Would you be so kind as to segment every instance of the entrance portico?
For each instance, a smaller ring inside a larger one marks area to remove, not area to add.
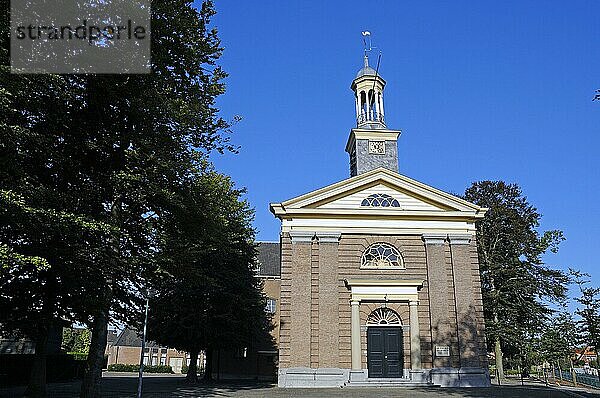
[[[370,368],[363,369],[361,338],[361,324],[360,309],[361,303],[374,303],[381,305],[380,309],[386,309],[389,303],[408,303],[409,309],[409,325],[402,325],[399,319],[397,325],[384,319],[380,323],[366,322],[365,328],[372,327],[382,328],[387,327],[401,327],[404,332],[408,331],[410,338],[410,370],[396,377],[403,377],[418,381],[427,380],[427,375],[422,371],[421,360],[421,336],[419,323],[418,308],[419,303],[418,292],[423,286],[423,280],[416,280],[388,279],[384,280],[350,279],[345,282],[351,294],[351,361],[352,365],[350,381],[361,381],[374,376],[369,374]],[[386,375],[382,376],[378,373],[375,377],[395,377]],[[367,353],[369,353],[369,340],[367,336]],[[380,337],[383,339],[388,338],[387,334]],[[371,339],[371,343],[379,340]]]

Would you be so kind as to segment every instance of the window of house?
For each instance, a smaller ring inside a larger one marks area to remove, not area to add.
[[[381,193],[376,193],[370,195],[361,202],[361,206],[366,207],[400,207],[398,200],[387,194]]]
[[[364,252],[361,259],[361,267],[368,268],[404,268],[404,264],[402,256],[398,249],[392,245],[381,242],[370,245]]]
[[[276,300],[269,298],[268,298],[266,302],[265,311],[270,314],[274,314],[276,311]]]
[[[160,365],[166,365],[167,360],[167,356],[166,353],[161,353],[160,360]]]
[[[379,308],[370,313],[367,319],[367,325],[400,325],[401,321],[399,315],[394,311],[388,308]]]

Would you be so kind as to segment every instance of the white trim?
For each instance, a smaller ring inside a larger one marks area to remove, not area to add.
[[[406,267],[404,266],[363,266],[362,264],[359,268],[359,269],[370,270],[406,270]]]
[[[271,203],[271,211],[278,216],[286,214],[288,209],[298,209],[327,199],[331,197],[340,195],[350,190],[356,190],[365,185],[379,181],[383,181],[402,190],[407,191],[440,204],[454,210],[483,215],[487,209],[481,207],[420,182],[381,167],[373,170],[330,185],[289,200],[279,203]]]
[[[356,286],[351,289],[352,294],[363,295],[413,295],[418,294],[418,290],[416,285],[414,286]]]
[[[472,237],[472,235],[468,234],[448,234],[448,239],[451,245],[466,245],[470,244]]]
[[[296,243],[311,243],[313,238],[315,234],[315,232],[300,231],[290,231],[289,234],[291,238],[293,244]]]
[[[341,235],[341,232],[316,232],[316,238],[318,239],[319,243],[338,243],[340,239]]]
[[[443,245],[445,242],[447,235],[445,234],[423,234],[422,237],[423,240],[426,245]]]
[[[297,231],[323,231],[340,232],[343,234],[350,234],[354,233],[359,234],[384,235],[412,234],[417,235],[436,233],[438,234],[459,233],[474,233],[476,229],[474,222],[447,220],[411,220],[393,219],[382,217],[370,219],[350,218],[304,218],[282,219],[282,232]]]
[[[348,279],[344,281],[349,288],[351,293],[351,301],[375,300],[382,301],[418,301],[418,292],[423,285],[424,281],[415,279],[411,280],[378,280],[356,279]]]

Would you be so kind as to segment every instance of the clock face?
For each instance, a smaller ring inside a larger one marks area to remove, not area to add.
[[[369,153],[372,154],[385,154],[385,141],[369,141]]]

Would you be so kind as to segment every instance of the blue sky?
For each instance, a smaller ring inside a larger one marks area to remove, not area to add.
[[[600,236],[600,215],[594,198],[600,191],[600,168],[598,163],[600,102],[591,102],[595,89],[600,87],[600,52],[598,47],[600,2],[596,1],[375,1],[226,1],[216,1],[218,14],[214,17],[225,51],[220,63],[229,74],[226,94],[218,101],[224,117],[230,119],[239,114],[244,119],[235,126],[232,141],[241,147],[241,153],[212,156],[217,168],[248,189],[247,197],[256,210],[256,226],[259,240],[278,241],[279,223],[268,210],[268,203],[284,200],[349,177],[348,156],[344,149],[350,128],[354,126],[354,106],[350,83],[362,63],[361,30],[371,30],[374,45],[382,51],[380,73],[387,81],[385,105],[387,127],[403,130],[399,142],[400,173],[449,192],[461,192],[475,180],[496,179],[519,183],[531,203],[543,214],[541,229],[562,229],[567,239],[558,255],[547,256],[547,262],[564,268],[572,266],[592,274],[596,285],[600,276],[596,254]]]

